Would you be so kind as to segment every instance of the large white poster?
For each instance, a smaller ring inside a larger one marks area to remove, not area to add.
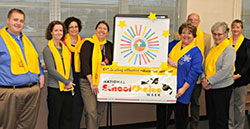
[[[114,52],[114,62],[118,62],[118,66],[134,66],[141,67],[139,66],[148,67],[159,67],[161,64],[161,62],[167,62],[167,55],[169,36],[168,37],[169,31],[169,19],[165,16],[160,16],[156,19],[152,21],[147,17],[121,17],[117,16],[115,19],[115,24],[114,41],[115,45]]]
[[[152,20],[149,16],[122,15],[118,15],[115,17],[114,28],[114,60],[112,65],[108,66],[102,66],[102,68],[99,85],[98,86],[99,92],[98,96],[98,101],[109,102],[125,102],[148,103],[176,103],[176,73],[173,73],[173,70],[168,68],[167,64],[169,36],[169,18],[166,16],[157,16]]]

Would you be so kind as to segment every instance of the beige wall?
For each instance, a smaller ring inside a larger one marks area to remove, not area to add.
[[[230,25],[232,21],[236,18],[240,18],[241,12],[241,0],[180,0],[182,4],[182,3],[186,5],[181,5],[183,7],[187,9],[185,10],[181,10],[181,12],[185,14],[186,12],[186,15],[181,15],[185,17],[185,18],[182,17],[180,18],[182,22],[186,19],[187,15],[191,13],[196,13],[200,15],[201,19],[200,28],[207,33],[211,34],[210,33],[210,29],[211,27],[215,22],[224,21],[228,24]]]

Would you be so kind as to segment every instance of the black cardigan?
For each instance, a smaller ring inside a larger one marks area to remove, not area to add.
[[[235,70],[234,74],[239,74],[242,76],[239,79],[235,80],[234,85],[236,87],[244,86],[250,83],[250,40],[246,38],[245,37],[241,45],[236,53],[236,59],[235,63],[236,71]]]
[[[80,74],[80,78],[85,78],[86,80],[86,75],[91,74],[92,74],[92,54],[93,52],[94,44],[87,40],[87,41],[84,42],[81,48],[80,53],[80,65],[81,69]],[[113,58],[113,45],[110,41],[106,41],[108,42],[104,45],[104,50],[102,50],[102,56],[103,62],[106,57],[108,60],[108,64],[112,64]]]

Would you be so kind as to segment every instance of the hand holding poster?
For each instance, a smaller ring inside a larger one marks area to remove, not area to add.
[[[114,40],[114,60],[112,65],[108,66],[103,66],[101,72],[99,86],[98,85],[99,92],[98,97],[98,101],[115,102],[130,102],[153,103],[176,103],[176,74],[172,70],[167,67],[167,58],[169,34],[169,18],[166,16],[157,16],[157,19],[153,20],[150,19],[146,16],[141,16],[119,15],[115,17]]]

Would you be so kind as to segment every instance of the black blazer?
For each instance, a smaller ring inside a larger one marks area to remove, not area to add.
[[[81,69],[80,74],[80,78],[85,78],[86,80],[86,75],[91,74],[92,74],[92,56],[93,52],[94,44],[87,40],[87,41],[84,42],[81,48],[80,53],[80,65]],[[104,46],[104,50],[102,50],[103,62],[105,58],[106,59],[108,60],[108,65],[112,64],[113,58],[113,44],[109,41],[107,39],[107,43]]]
[[[239,79],[235,80],[234,85],[236,87],[238,87],[246,85],[250,83],[250,40],[246,38],[244,38],[243,42],[236,53],[236,59],[235,64],[236,70],[234,74],[239,74],[242,76]]]

